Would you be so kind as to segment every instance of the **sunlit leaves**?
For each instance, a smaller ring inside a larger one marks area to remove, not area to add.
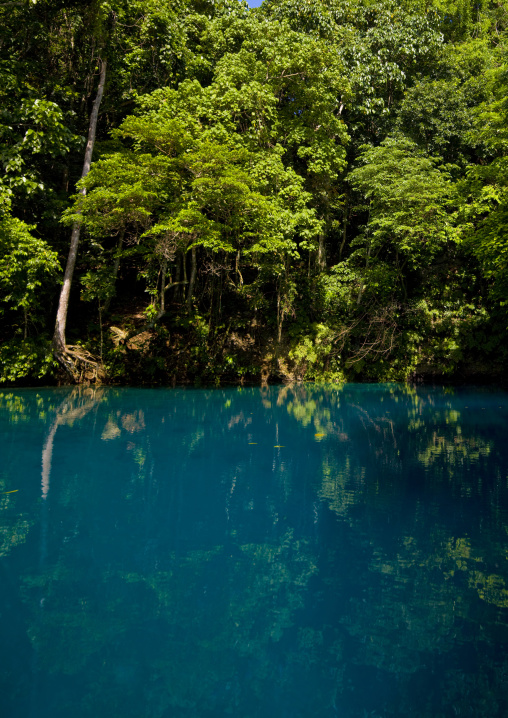
[[[424,262],[428,262],[446,242],[455,238],[455,234],[447,206],[451,193],[451,184],[446,174],[438,169],[435,162],[408,140],[401,138],[389,138],[376,148],[365,148],[360,157],[362,165],[349,174],[352,185],[361,190],[370,203],[369,222],[366,232],[367,242],[371,242],[375,251],[393,251],[400,252],[405,262],[414,268]]]
[[[2,304],[0,308],[0,315],[6,306],[14,310],[22,310],[25,316],[30,311],[35,319],[41,288],[44,283],[53,278],[59,269],[57,253],[51,250],[46,242],[32,234],[33,228],[6,212],[0,217],[0,284]]]
[[[51,158],[64,156],[81,145],[81,138],[74,135],[64,123],[63,113],[57,104],[45,100],[24,98],[18,107],[9,111],[5,107],[0,116],[2,122],[0,126],[0,160],[4,172],[3,185],[24,194],[29,194],[37,190],[45,190],[45,185],[36,163]]]

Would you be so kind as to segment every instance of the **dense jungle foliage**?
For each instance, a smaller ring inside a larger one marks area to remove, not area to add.
[[[258,10],[239,0],[74,0],[0,1],[0,382],[50,382],[63,377],[63,365],[74,380],[138,382],[309,380],[405,380],[432,376],[460,378],[502,377],[506,358],[508,311],[508,10],[503,0],[265,0]],[[60,347],[52,337],[72,230],[79,247],[70,292],[66,335]],[[83,170],[83,159],[94,113],[99,115],[90,171]]]

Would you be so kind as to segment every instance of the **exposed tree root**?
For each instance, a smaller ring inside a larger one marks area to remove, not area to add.
[[[101,384],[105,377],[104,367],[100,359],[93,356],[89,351],[78,345],[68,345],[61,351],[55,352],[55,358],[72,382],[77,384],[90,383]]]

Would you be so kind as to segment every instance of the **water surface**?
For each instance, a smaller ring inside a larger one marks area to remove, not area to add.
[[[0,391],[0,715],[4,718],[258,718],[507,716],[508,709],[508,395],[490,390],[415,388],[393,385],[347,385],[328,388],[310,386],[239,389],[77,389]]]

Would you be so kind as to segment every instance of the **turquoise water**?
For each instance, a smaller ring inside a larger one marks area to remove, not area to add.
[[[414,388],[392,385],[348,385],[330,388],[308,386],[213,390],[158,389],[0,390],[0,715],[4,718],[259,718],[507,716],[508,707],[508,395],[490,390]]]

